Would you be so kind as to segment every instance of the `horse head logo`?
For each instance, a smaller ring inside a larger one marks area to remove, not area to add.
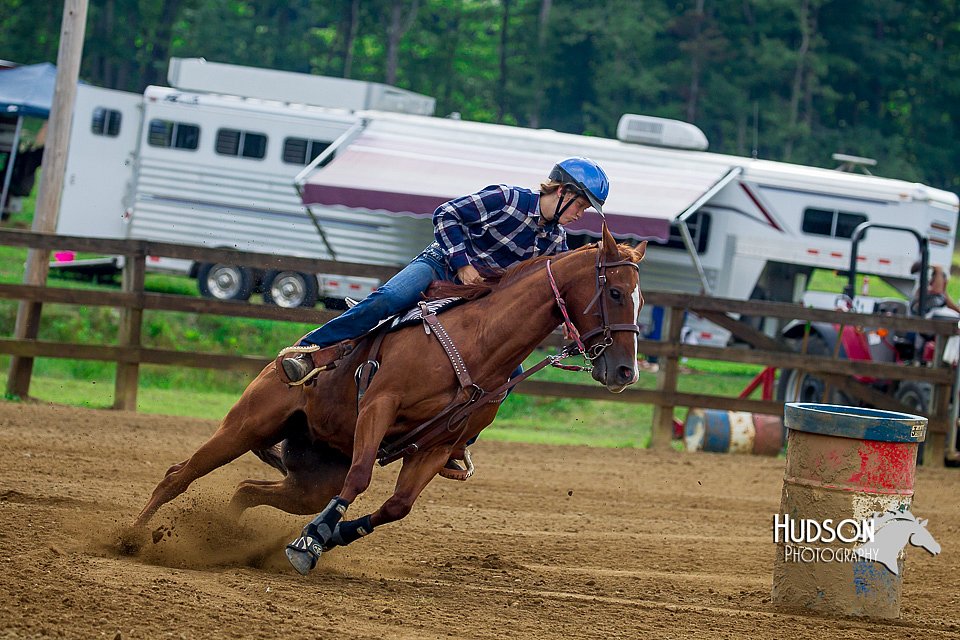
[[[865,543],[855,550],[856,555],[865,559],[880,562],[896,575],[900,572],[897,561],[898,556],[907,543],[923,548],[933,555],[939,554],[941,547],[926,528],[928,520],[917,520],[909,510],[903,512],[891,510],[881,513],[874,513],[871,519],[875,533],[873,541]]]

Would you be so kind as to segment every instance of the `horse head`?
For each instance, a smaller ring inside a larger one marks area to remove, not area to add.
[[[883,563],[894,575],[899,573],[898,557],[908,542],[914,546],[923,548],[933,555],[939,554],[941,547],[926,528],[927,520],[918,520],[909,510],[902,512],[895,510],[888,510],[883,513],[874,513],[871,519],[876,530],[875,536],[873,540],[858,547],[855,553],[861,557]]]
[[[571,309],[580,311],[571,315],[572,322],[580,333],[586,356],[593,364],[592,375],[595,380],[605,385],[610,391],[618,393],[637,380],[638,316],[643,304],[643,297],[640,290],[638,263],[643,259],[647,242],[643,242],[636,248],[617,244],[604,223],[602,240],[596,245],[596,254],[592,277],[580,279],[567,294]]]
[[[933,555],[938,555],[941,550],[941,545],[934,539],[932,535],[926,527],[928,520],[916,520],[918,527],[912,531],[909,540],[911,545],[923,548]]]

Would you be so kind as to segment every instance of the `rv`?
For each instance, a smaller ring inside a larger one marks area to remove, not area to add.
[[[632,115],[622,117],[616,140],[497,125],[392,114],[363,114],[362,120],[300,175],[297,182],[305,204],[320,215],[350,215],[353,221],[377,224],[392,216],[420,217],[427,228],[431,212],[441,202],[489,183],[536,185],[558,158],[583,154],[599,162],[610,176],[611,193],[604,207],[605,219],[618,238],[630,240],[655,239],[661,244],[649,246],[641,271],[643,289],[698,293],[720,297],[814,303],[817,296],[804,296],[814,269],[843,270],[849,269],[852,233],[864,221],[912,229],[929,240],[931,264],[951,265],[958,210],[957,195],[918,184],[866,175],[705,152],[706,137],[691,124]],[[858,271],[883,279],[908,296],[916,283],[910,268],[919,257],[918,248],[902,231],[872,228],[857,254]],[[726,344],[730,333],[698,318],[688,318],[686,336],[702,344]],[[588,215],[568,227],[572,246],[600,236],[600,217]],[[778,328],[771,324],[761,327],[772,336]],[[348,238],[331,233],[334,245]],[[655,324],[647,315],[641,324]],[[845,157],[847,164],[861,159]]]
[[[814,269],[847,270],[853,229],[865,221],[911,228],[929,239],[931,264],[951,264],[958,209],[957,195],[920,184],[856,173],[711,153],[704,134],[692,124],[628,114],[621,119],[616,140],[435,117],[433,99],[381,85],[174,58],[168,77],[172,88],[149,87],[142,96],[82,86],[78,90],[58,232],[63,234],[142,238],[400,267],[431,241],[433,208],[446,200],[498,182],[535,188],[559,158],[581,154],[599,161],[611,178],[611,194],[605,206],[606,220],[616,236],[625,241],[653,240],[642,269],[643,289],[694,292],[723,297],[801,302]],[[235,265],[199,264],[157,259],[149,267],[191,274],[208,297],[243,299],[260,289],[267,301],[290,307],[365,295],[378,282],[291,272],[263,273]],[[897,231],[873,228],[860,246],[857,271],[884,279],[907,296],[915,284],[910,268],[918,253]],[[697,318],[688,318],[689,336],[700,343],[725,344],[730,334]],[[573,246],[600,236],[600,216],[587,215],[568,229]]]

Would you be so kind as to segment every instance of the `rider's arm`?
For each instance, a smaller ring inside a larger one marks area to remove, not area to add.
[[[507,204],[508,187],[492,186],[477,193],[461,197],[447,202],[436,209],[433,218],[436,239],[444,253],[448,256],[448,262],[455,271],[470,264],[466,251],[464,239],[470,228],[484,226],[497,217]]]

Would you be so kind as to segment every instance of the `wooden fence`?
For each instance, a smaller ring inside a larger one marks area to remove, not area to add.
[[[665,308],[665,322],[660,341],[640,340],[639,353],[658,357],[660,364],[656,389],[629,388],[621,394],[611,394],[601,386],[527,380],[517,388],[523,394],[641,403],[654,406],[652,447],[668,447],[672,436],[675,407],[697,407],[782,415],[782,402],[707,395],[677,391],[680,359],[688,357],[797,369],[816,375],[832,387],[879,409],[908,410],[892,398],[854,380],[853,375],[893,380],[921,380],[933,384],[935,390],[930,419],[926,461],[942,464],[945,434],[951,419],[950,391],[956,376],[954,369],[941,366],[922,367],[847,360],[797,352],[737,319],[741,315],[825,322],[849,326],[878,326],[878,316],[806,308],[784,303],[731,300],[676,293],[645,292],[646,303]],[[148,256],[249,266],[260,269],[282,269],[371,277],[386,279],[397,270],[385,267],[136,240],[96,239],[0,230],[0,245],[28,247],[48,251],[65,249],[126,257],[120,292],[0,283],[0,298],[36,303],[52,303],[114,307],[122,310],[118,345],[62,343],[29,339],[0,338],[0,352],[15,356],[7,391],[19,395],[27,395],[31,366],[17,366],[38,357],[99,360],[117,362],[114,408],[135,411],[140,364],[147,364],[240,370],[256,373],[272,360],[263,356],[199,353],[143,347],[141,333],[144,310],[159,310],[323,324],[338,313],[324,310],[299,309],[144,292],[144,277]],[[753,348],[724,348],[681,344],[680,333],[685,312],[693,312],[725,328]],[[913,331],[936,335],[940,353],[945,337],[958,334],[957,323],[901,317],[883,317],[882,327],[895,331]]]

